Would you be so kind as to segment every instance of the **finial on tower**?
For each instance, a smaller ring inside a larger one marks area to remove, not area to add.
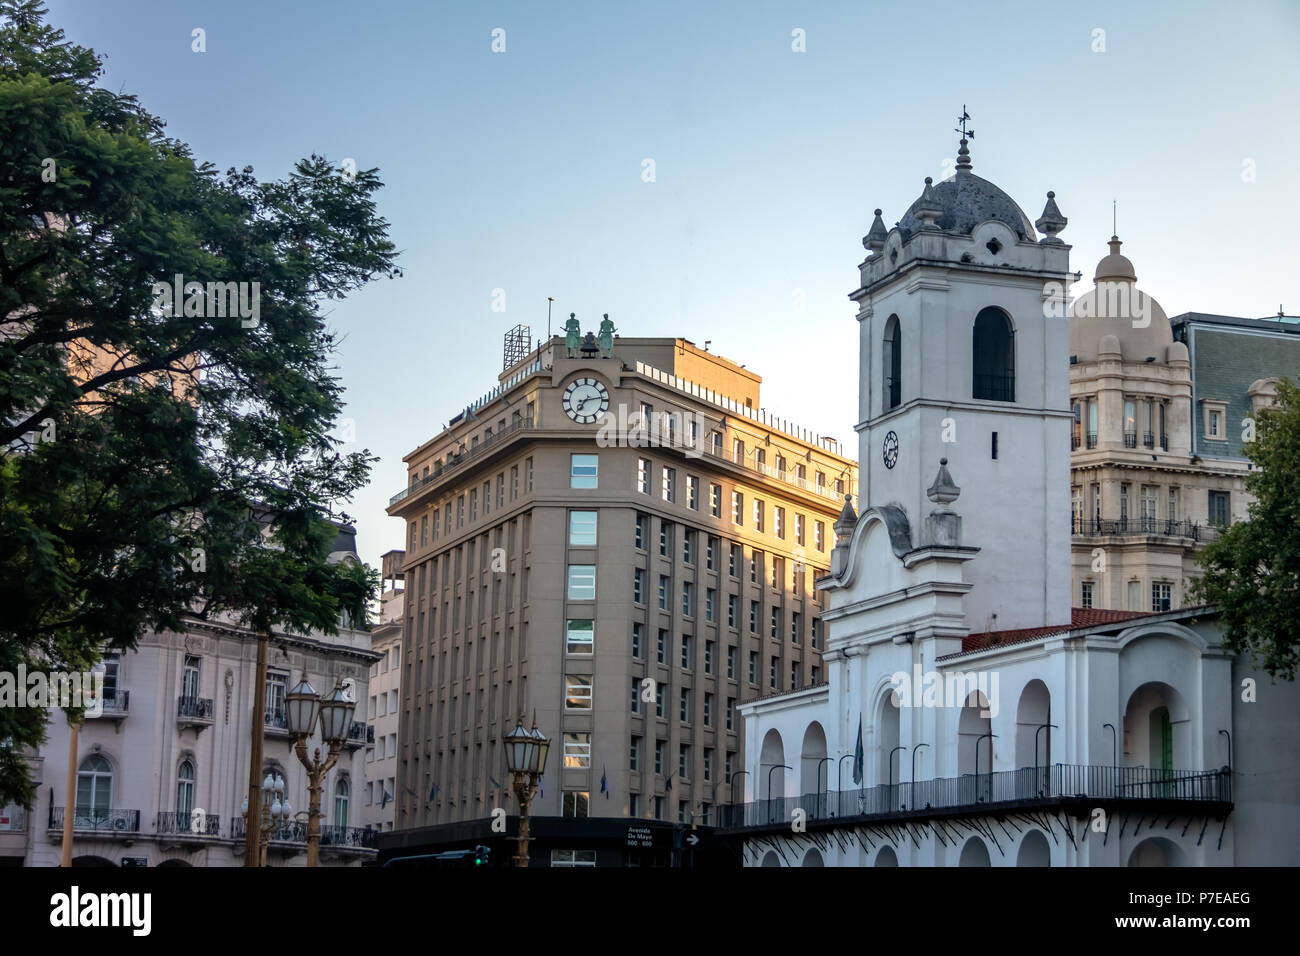
[[[975,131],[967,128],[967,123],[971,119],[963,103],[963,111],[959,119],[959,127],[953,130],[961,134],[956,167],[960,170],[970,170],[972,166],[968,144],[968,140],[975,138]]]
[[[884,247],[887,237],[887,232],[882,219],[882,210],[878,207],[875,211],[875,218],[868,234],[863,240],[864,247],[874,254],[880,252]]]

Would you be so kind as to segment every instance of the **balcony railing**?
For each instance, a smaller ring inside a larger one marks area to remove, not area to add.
[[[932,811],[972,810],[1032,803],[1044,804],[1064,800],[1105,801],[1169,801],[1231,804],[1230,771],[1166,771],[1153,768],[1054,764],[1050,766],[932,779],[844,791],[833,791],[719,807],[719,825],[725,828],[788,826],[794,810],[803,810],[808,821],[905,815],[923,816]]]
[[[377,831],[373,829],[330,825],[321,825],[321,847],[373,849],[377,848]]]
[[[987,400],[1011,402],[1015,401],[1014,389],[1015,383],[1014,375],[997,375],[975,374],[973,378],[973,397],[977,400]]]
[[[74,831],[113,834],[138,834],[140,827],[140,811],[129,809],[112,809],[74,808],[73,825]],[[65,808],[50,806],[48,829],[61,831],[63,827]]]
[[[1151,432],[1144,432],[1143,437],[1143,446],[1148,449],[1153,449],[1155,445],[1155,435]]]
[[[366,744],[372,744],[375,742],[375,733],[373,725],[366,725]]]
[[[220,837],[220,819],[219,815],[196,812],[161,812],[156,816],[155,833],[213,837]]]
[[[182,696],[178,700],[178,719],[206,722],[212,722],[214,715],[214,704],[212,699]]]
[[[1127,448],[1132,449],[1137,447],[1137,433],[1134,431],[1125,431],[1123,434],[1123,439],[1124,447]]]
[[[1168,451],[1168,438],[1167,434],[1162,433],[1159,437],[1159,441],[1160,447],[1162,451]]]
[[[1086,445],[1088,449],[1096,449],[1098,442],[1098,432],[1089,432],[1086,437]]]
[[[1217,528],[1200,524],[1190,519],[1178,519],[1174,520],[1145,517],[1124,517],[1117,519],[1082,519],[1072,514],[1071,522],[1072,534],[1076,536],[1093,537],[1112,535],[1150,535],[1188,538],[1197,542],[1217,540],[1219,533]]]
[[[279,732],[288,733],[287,716],[286,710],[278,709],[270,709],[265,711],[264,716],[264,722],[266,729]]]
[[[112,690],[104,689],[102,697],[102,711],[99,717],[104,718],[119,719],[125,717],[129,711],[129,691],[121,688],[116,688]]]
[[[833,501],[843,502],[843,492],[836,492],[834,485],[819,484],[806,478],[800,478],[795,471],[778,469],[765,463],[757,463],[743,453],[737,454],[710,444],[705,447],[706,453],[711,457],[748,469],[764,476],[778,480]]]
[[[389,506],[395,505],[417,491],[434,482],[439,481],[469,461],[482,456],[489,451],[499,446],[519,433],[533,428],[534,422],[532,418],[523,417],[513,422],[506,428],[487,437],[476,446],[450,458],[444,466],[434,468],[432,474],[412,481],[410,485],[390,498]]]
[[[368,735],[370,741],[373,741],[373,730],[370,730],[365,722],[353,721],[350,725],[344,742],[346,746],[353,748],[361,747],[367,741]]]
[[[272,831],[270,835],[270,842],[291,843],[305,843],[307,823],[300,821],[292,821],[287,824]],[[246,824],[243,816],[230,817],[230,838],[237,841],[246,839]]]

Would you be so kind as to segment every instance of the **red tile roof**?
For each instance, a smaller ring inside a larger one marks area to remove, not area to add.
[[[1024,643],[1051,636],[1066,634],[1073,630],[1126,621],[1136,618],[1150,616],[1155,612],[1141,612],[1099,609],[1071,608],[1072,618],[1070,624],[1064,624],[1021,629],[993,631],[967,635],[963,640],[961,653],[963,654],[996,646],[1000,647]]]

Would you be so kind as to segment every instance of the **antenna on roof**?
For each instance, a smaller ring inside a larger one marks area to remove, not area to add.
[[[1117,200],[1113,199],[1112,201],[1113,209],[1113,225],[1112,234],[1117,236]]]

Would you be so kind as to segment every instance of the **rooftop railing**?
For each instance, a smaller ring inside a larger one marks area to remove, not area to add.
[[[1216,540],[1219,536],[1219,528],[1201,524],[1190,519],[1161,519],[1146,517],[1123,517],[1116,519],[1082,519],[1072,514],[1071,527],[1073,536],[1094,537],[1113,535],[1150,535],[1187,538],[1198,543]]]
[[[534,423],[531,417],[520,417],[504,429],[487,437],[476,446],[449,458],[446,464],[439,468],[435,468],[431,474],[412,481],[410,485],[390,498],[389,506],[394,505],[421,489],[444,478],[468,462],[481,456],[504,443],[521,432],[532,429]]]

